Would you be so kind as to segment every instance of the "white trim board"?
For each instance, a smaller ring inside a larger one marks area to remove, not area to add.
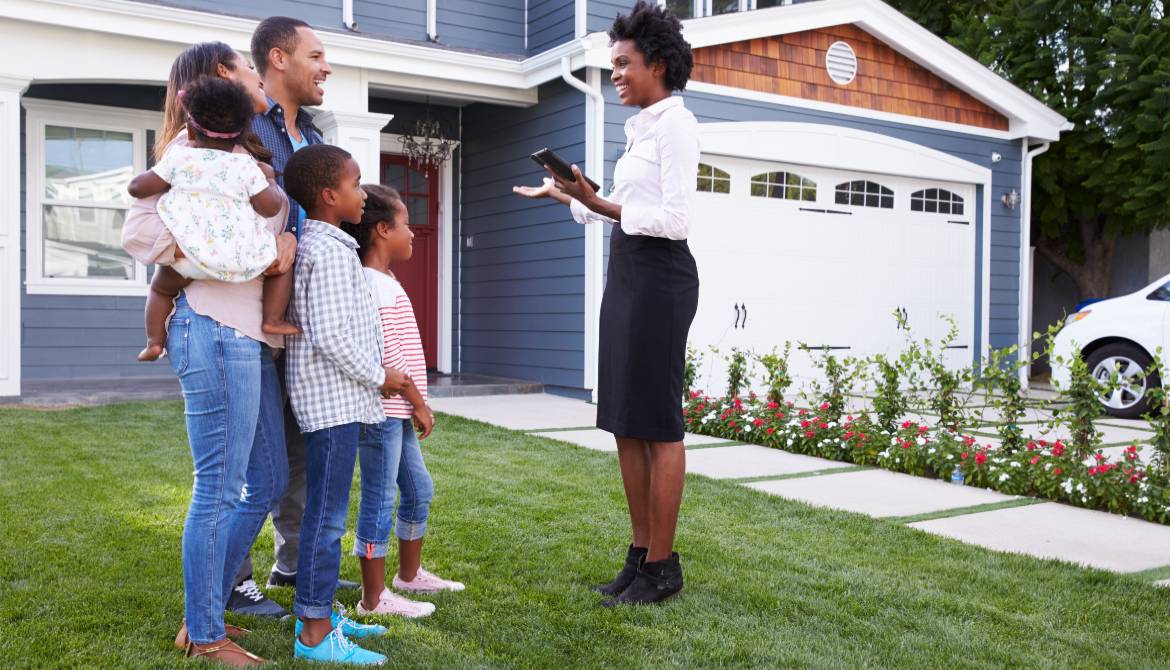
[[[453,371],[452,346],[452,330],[454,317],[453,306],[453,280],[454,276],[453,246],[454,224],[453,211],[454,207],[453,190],[453,158],[443,164],[439,174],[440,182],[438,223],[439,227],[437,243],[439,245],[438,282],[439,294],[437,320],[437,357],[436,364],[439,372],[450,375]],[[401,156],[401,135],[386,133],[380,135],[380,152]],[[455,140],[456,147],[460,144]]]
[[[982,267],[975,268],[981,277],[981,323],[974,324],[980,333],[981,350],[972,353],[977,359],[989,353],[991,217],[992,170],[934,149],[889,136],[845,127],[795,122],[722,122],[699,124],[701,154],[744,158],[844,170],[971,184],[982,189],[981,239],[975,241],[982,250]]]
[[[22,343],[20,249],[21,230],[20,195],[20,96],[29,84],[28,79],[0,76],[0,396],[18,396],[21,392],[21,349]]]

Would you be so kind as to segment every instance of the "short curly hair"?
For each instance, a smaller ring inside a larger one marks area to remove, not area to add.
[[[682,25],[678,18],[666,8],[643,0],[638,0],[628,15],[618,14],[608,33],[611,43],[624,40],[633,40],[637,48],[644,56],[647,65],[660,62],[665,65],[664,83],[671,92],[685,89],[693,68],[693,58],[690,45],[681,34]]]
[[[215,76],[203,76],[188,84],[182,91],[181,103],[188,115],[199,127],[208,131],[224,133],[240,133],[241,137],[249,127],[254,113],[253,103],[247,91],[240,84]],[[198,135],[203,135],[189,123],[188,132]]]
[[[326,144],[315,144],[296,151],[286,164],[283,175],[286,194],[307,210],[311,210],[317,203],[323,190],[338,187],[346,162],[352,158],[351,154],[342,148]]]

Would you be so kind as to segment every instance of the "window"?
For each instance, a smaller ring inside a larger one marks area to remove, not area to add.
[[[964,214],[964,201],[962,197],[944,189],[932,188],[918,191],[911,194],[911,211],[920,212],[960,215]]]
[[[720,193],[725,194],[730,192],[730,174],[724,171],[707,164],[699,163],[698,174],[697,191],[701,192]]]
[[[147,169],[147,130],[157,128],[162,115],[155,113],[25,98],[27,157],[27,290],[30,294],[145,295],[147,270],[121,249],[122,228],[131,200],[125,189],[133,176]]]
[[[786,172],[770,172],[753,176],[751,180],[751,195],[755,197],[764,197],[812,202],[816,200],[816,184],[811,180],[804,178],[797,174]]]
[[[1167,282],[1147,296],[1147,300],[1164,301],[1170,301],[1170,282]]]
[[[893,190],[871,181],[857,180],[837,185],[835,191],[835,204],[892,209],[894,205]]]
[[[681,19],[686,19],[730,13],[792,4],[792,0],[659,0],[659,5],[664,6]]]

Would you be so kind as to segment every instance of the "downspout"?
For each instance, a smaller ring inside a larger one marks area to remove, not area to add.
[[[439,42],[439,37],[437,30],[437,0],[427,0],[426,10],[427,32],[427,39],[432,42]]]
[[[357,31],[357,24],[354,18],[353,0],[343,0],[342,4],[343,24],[345,28],[351,31]]]
[[[603,286],[602,270],[604,230],[601,225],[587,225],[585,229],[585,274],[584,301],[585,305],[583,383],[584,388],[592,389],[594,402],[597,398],[596,376],[599,333],[599,309]],[[596,68],[586,68],[587,83],[573,76],[570,57],[566,56],[561,59],[562,79],[575,89],[585,94],[587,99],[585,125],[586,159],[585,174],[592,177],[604,190],[604,119],[605,101],[601,89],[601,71]]]
[[[1020,381],[1024,389],[1029,388],[1030,364],[1032,353],[1032,311],[1033,267],[1031,245],[1031,211],[1033,159],[1049,150],[1050,143],[1046,142],[1025,153],[1022,178],[1024,191],[1021,218],[1021,266],[1023,270],[1020,279],[1020,316],[1019,320],[1020,330],[1020,343],[1018,355],[1029,364],[1020,367]],[[1027,137],[1022,140],[1025,149],[1027,149]]]

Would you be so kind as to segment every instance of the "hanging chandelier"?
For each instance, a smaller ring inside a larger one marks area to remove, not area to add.
[[[450,158],[455,143],[443,137],[441,126],[438,121],[431,118],[428,100],[426,117],[416,122],[414,133],[404,134],[400,139],[403,155],[419,170],[425,172],[439,167]]]

